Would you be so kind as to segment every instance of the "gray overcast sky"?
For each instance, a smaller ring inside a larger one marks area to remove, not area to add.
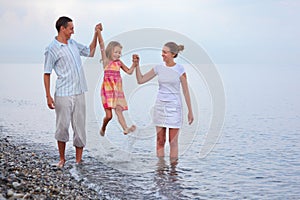
[[[66,15],[73,19],[75,27],[75,33],[72,37],[81,43],[88,45],[91,41],[95,24],[102,21],[104,28],[104,35],[106,39],[127,31],[149,27],[173,30],[186,36],[203,47],[215,63],[220,64],[300,64],[299,58],[300,52],[300,28],[299,24],[300,14],[300,1],[296,0],[176,0],[153,0],[149,1],[137,0],[124,1],[120,0],[53,0],[49,1],[33,0],[20,0],[14,1],[0,0],[0,22],[1,26],[0,37],[1,42],[0,55],[0,63],[43,63],[45,47],[49,44],[57,33],[54,26],[55,22],[59,16]]]

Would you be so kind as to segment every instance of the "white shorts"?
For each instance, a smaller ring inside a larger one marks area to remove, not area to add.
[[[86,110],[85,97],[84,93],[79,95],[69,96],[55,96],[55,100],[56,124],[56,128],[55,139],[62,142],[66,142],[69,141],[69,128],[71,123],[74,134],[73,135],[73,145],[77,147],[84,147],[86,144],[86,132],[85,128],[86,120]]]
[[[181,128],[182,124],[182,109],[181,102],[173,101],[161,101],[157,99],[154,106],[153,118],[153,122],[155,126],[171,128]]]

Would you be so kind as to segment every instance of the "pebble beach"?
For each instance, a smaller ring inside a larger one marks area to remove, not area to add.
[[[97,192],[91,188],[89,188],[80,181],[75,179],[70,173],[70,169],[77,166],[70,164],[66,164],[64,168],[58,168],[56,165],[57,159],[55,156],[48,153],[40,145],[23,143],[21,144],[14,142],[13,137],[2,134],[0,136],[0,191],[1,189],[0,200],[5,199],[79,199],[106,199],[100,196]]]

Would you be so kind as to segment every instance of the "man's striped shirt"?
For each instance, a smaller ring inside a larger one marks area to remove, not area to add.
[[[54,70],[57,76],[55,94],[57,96],[70,96],[74,95],[81,94],[87,91],[87,85],[82,64],[81,57],[79,56],[89,56],[90,52],[89,47],[83,45],[76,42],[75,40],[71,39],[68,40],[68,44],[61,43],[55,39],[46,49],[45,54],[44,73],[49,74]]]

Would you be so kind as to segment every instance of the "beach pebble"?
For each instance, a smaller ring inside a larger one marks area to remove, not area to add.
[[[21,184],[17,182],[13,182],[12,184],[13,188],[17,190],[20,189],[21,185]]]
[[[12,197],[14,195],[14,191],[10,189],[10,190],[7,191],[7,197]]]
[[[5,200],[6,199],[1,193],[0,196],[0,200]]]
[[[69,164],[61,169],[56,167],[53,163],[55,163],[57,158],[55,150],[53,148],[54,155],[48,152],[50,150],[42,150],[33,144],[17,144],[12,141],[13,138],[0,134],[0,200],[5,199],[106,199],[99,196],[99,194],[94,190],[83,184],[82,181],[77,181],[71,174],[69,170],[75,167]],[[35,149],[40,149],[39,151],[35,151]]]

